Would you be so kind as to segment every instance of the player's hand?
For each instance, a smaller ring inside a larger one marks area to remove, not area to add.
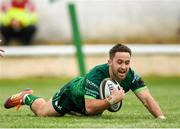
[[[108,98],[105,99],[111,104],[109,105],[112,105],[121,101],[125,96],[124,90],[123,89],[117,90],[118,89],[114,89],[113,88],[112,93]]]
[[[156,118],[163,120],[165,120],[167,118],[163,115],[159,116]]]
[[[123,89],[117,90],[118,89],[113,89],[112,91],[112,95],[111,95],[117,102],[116,103],[121,101],[125,96],[124,90]]]

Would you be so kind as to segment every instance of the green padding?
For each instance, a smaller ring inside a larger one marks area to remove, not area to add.
[[[147,89],[146,85],[145,87],[142,87],[135,90],[134,93],[136,93],[136,94],[145,89]]]
[[[95,98],[91,96],[85,95],[85,98],[88,99],[95,99]]]

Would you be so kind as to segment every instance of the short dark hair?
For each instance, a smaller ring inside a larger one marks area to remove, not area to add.
[[[115,45],[110,49],[109,54],[109,58],[112,59],[115,55],[116,52],[128,52],[130,55],[131,57],[131,49],[128,47],[122,44],[119,43]]]

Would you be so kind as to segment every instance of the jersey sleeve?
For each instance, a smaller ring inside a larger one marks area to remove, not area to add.
[[[96,70],[97,71],[91,71],[91,72],[87,74],[85,81],[85,98],[92,99],[99,99],[99,86],[102,80],[102,77],[99,75],[101,75],[100,71]]]
[[[132,80],[130,89],[135,93],[137,93],[142,90],[148,87],[145,86],[145,84],[142,78],[137,74],[133,71],[132,72]]]
[[[93,82],[95,81],[90,80],[87,78],[86,77],[85,91],[85,98],[92,99],[97,99],[99,95],[99,88],[97,84],[95,83]]]

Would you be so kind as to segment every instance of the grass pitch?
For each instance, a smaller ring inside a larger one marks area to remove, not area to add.
[[[127,93],[124,101],[121,110],[115,113],[110,113],[112,112],[105,111],[102,116],[87,117],[81,116],[73,116],[67,115],[64,117],[36,117],[29,109],[29,107],[25,106],[21,107],[19,111],[17,111],[14,109],[4,109],[3,104],[5,100],[8,96],[28,87],[34,89],[34,94],[38,96],[43,97],[47,100],[56,92],[58,88],[67,82],[70,78],[26,78],[13,80],[13,79],[10,80],[6,79],[0,80],[0,128],[180,128],[180,107],[179,109],[180,101],[180,77],[166,77],[151,76],[143,78],[145,81],[155,99],[157,100],[165,114],[167,118],[166,120],[158,120],[153,118],[146,109],[142,105],[131,91]]]

